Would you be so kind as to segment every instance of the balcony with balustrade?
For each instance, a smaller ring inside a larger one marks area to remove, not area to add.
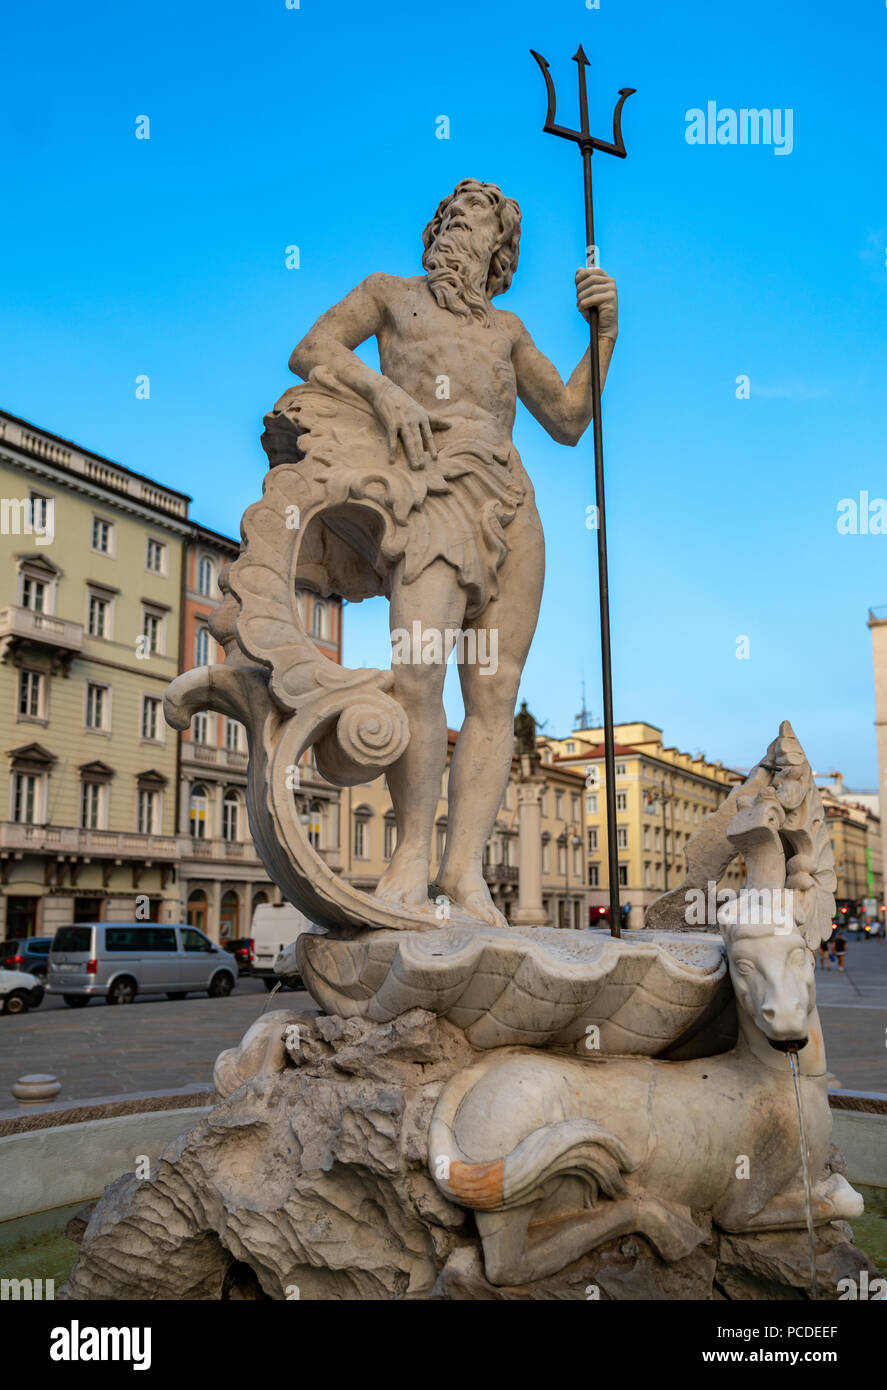
[[[519,868],[514,866],[499,863],[497,864],[483,864],[483,875],[486,882],[491,884],[518,883],[519,879]]]
[[[0,823],[0,845],[4,851],[35,854],[72,855],[100,858],[113,857],[123,860],[174,861],[178,856],[176,837],[170,836],[36,824],[28,824],[6,821]]]
[[[49,652],[54,668],[59,664],[66,673],[72,659],[83,651],[83,625],[69,620],[21,606],[9,606],[0,610],[0,662],[5,663],[25,648],[38,648]]]

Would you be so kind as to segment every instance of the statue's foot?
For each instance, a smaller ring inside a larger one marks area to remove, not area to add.
[[[506,919],[493,903],[488,887],[482,876],[473,871],[463,875],[441,874],[438,881],[441,891],[473,917],[492,926],[505,928],[509,925]]]
[[[384,901],[414,907],[429,906],[428,893],[428,862],[422,854],[396,853],[391,862],[378,881],[374,895]]]

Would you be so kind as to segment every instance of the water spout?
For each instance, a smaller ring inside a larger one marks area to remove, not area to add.
[[[808,1040],[806,1037],[802,1039],[782,1040],[768,1039],[771,1047],[778,1051],[795,1055],[807,1045]]]
[[[259,1018],[266,1012],[275,995],[283,987],[284,981],[282,976],[275,985],[273,990],[269,993],[263,1008],[260,1012]]]
[[[787,1052],[790,1064],[798,1115],[800,1144],[805,1200],[805,1215],[807,1228],[811,1294],[814,1301],[818,1299],[815,1238],[812,1214],[812,1200],[809,1167],[809,1154],[800,1083],[800,1069],[797,1044],[789,1044],[780,1049]]]

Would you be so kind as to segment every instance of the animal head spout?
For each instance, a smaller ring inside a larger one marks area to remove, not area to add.
[[[732,903],[721,919],[727,941],[730,972],[738,1005],[756,1025],[773,1047],[783,1051],[798,1050],[807,1044],[808,1019],[815,1002],[814,956],[788,914],[774,912],[769,922],[744,922]]]

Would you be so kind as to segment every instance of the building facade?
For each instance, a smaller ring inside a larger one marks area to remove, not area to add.
[[[835,896],[838,917],[877,920],[885,920],[881,821],[877,811],[879,800],[876,792],[855,792],[845,788],[840,771],[816,778],[822,796],[835,863],[837,882]]]
[[[281,897],[269,880],[250,837],[245,798],[248,751],[241,724],[209,712],[198,714],[183,736],[166,725],[161,704],[168,685],[178,672],[224,659],[208,628],[208,617],[220,599],[219,572],[238,555],[238,543],[189,519],[189,497],[15,417],[0,411],[0,722],[6,781],[0,813],[0,936],[47,934],[72,921],[145,919],[192,922],[218,941],[248,934],[254,907]],[[303,760],[295,804],[319,850],[337,867],[339,823],[338,791],[320,777],[309,752]],[[306,628],[329,660],[341,661],[341,602],[304,593],[297,597]]]
[[[178,838],[181,917],[222,942],[248,936],[253,912],[261,904],[281,901],[280,891],[270,880],[253,843],[247,819],[246,794],[248,754],[245,729],[237,720],[208,711],[197,714],[181,737],[178,776]],[[223,567],[238,557],[238,543],[205,527],[194,525],[188,538],[184,562],[182,670],[221,662],[225,657],[209,630],[208,619],[221,598],[217,580]],[[338,792],[316,771],[310,751],[303,757],[295,796],[297,812],[310,823],[311,840],[335,866],[338,841]],[[303,622],[320,649],[333,661],[341,662],[341,601],[300,593],[298,600]]]
[[[177,914],[176,774],[177,738],[162,717],[162,695],[179,668],[179,596],[187,530],[188,497],[4,412],[0,412],[0,719],[6,784],[0,809],[0,935],[52,933],[59,924],[96,917],[174,920]]]
[[[662,731],[646,721],[615,725],[615,756],[617,835],[620,899],[630,927],[642,927],[647,907],[663,893],[678,886],[685,874],[685,845],[699,829],[705,816],[718,808],[742,775],[714,762],[663,745]],[[551,766],[580,769],[583,773],[585,866],[592,920],[608,916],[609,883],[603,728],[577,729],[564,738],[542,737],[539,742]],[[739,888],[743,880],[744,866],[737,860],[718,886]]]

